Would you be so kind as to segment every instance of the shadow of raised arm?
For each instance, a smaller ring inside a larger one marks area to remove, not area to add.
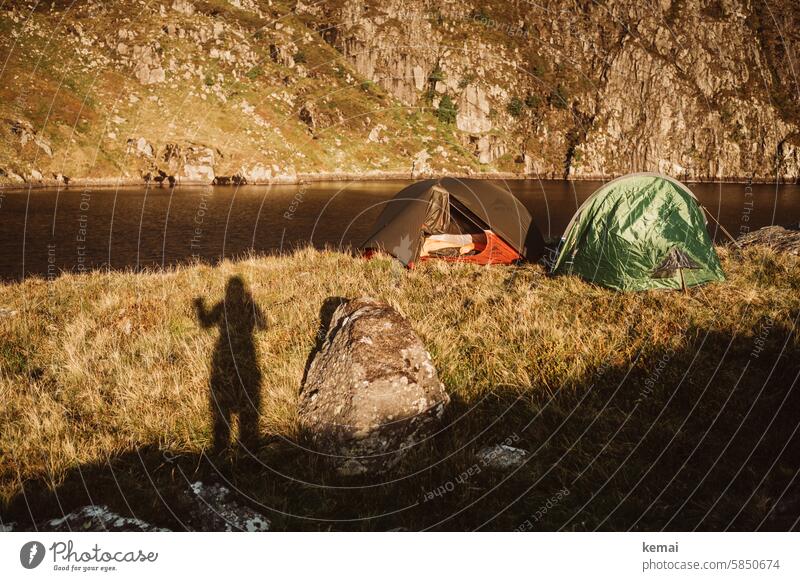
[[[219,320],[222,308],[222,303],[217,303],[210,311],[206,310],[204,298],[196,297],[193,302],[198,320],[203,328],[208,328],[217,324],[218,320]]]

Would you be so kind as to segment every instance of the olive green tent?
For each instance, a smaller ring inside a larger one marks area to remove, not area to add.
[[[611,181],[600,188],[582,204],[566,229],[553,270],[557,274],[576,274],[597,284],[620,290],[678,289],[724,279],[724,275],[706,226],[703,211],[688,187],[669,177],[657,174],[631,174]]]
[[[536,261],[544,252],[544,241],[528,210],[510,191],[483,180],[473,179],[445,178],[419,181],[406,187],[388,202],[377,220],[375,230],[368,240],[361,245],[362,250],[382,250],[391,254],[407,265],[419,258],[423,233],[467,232],[471,228],[481,232],[484,228],[491,230],[518,254],[530,261]]]

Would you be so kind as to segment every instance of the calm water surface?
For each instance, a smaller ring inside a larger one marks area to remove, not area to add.
[[[250,252],[274,254],[307,245],[343,248],[359,245],[369,234],[382,205],[409,181],[377,181],[373,182],[324,182],[295,186],[274,186],[154,188],[89,189],[71,188],[64,190],[0,191],[0,280],[12,280],[34,275],[53,276],[64,270],[157,268],[197,259],[212,262]],[[749,191],[744,184],[691,184],[702,204],[733,234],[771,224],[795,225],[800,219],[800,185],[753,185]],[[515,180],[496,183],[509,188],[532,212],[535,222],[546,237],[559,237],[577,207],[603,183],[595,182]],[[727,239],[711,219],[708,228],[718,241]]]

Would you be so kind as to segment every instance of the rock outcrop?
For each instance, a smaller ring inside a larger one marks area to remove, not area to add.
[[[29,143],[33,144],[43,153],[49,157],[53,157],[52,149],[50,144],[47,139],[43,138],[33,127],[31,123],[23,119],[7,119],[6,121],[12,133],[18,140],[20,146],[24,147]]]
[[[2,78],[7,89],[0,104],[0,184],[52,183],[48,176],[65,173],[75,181],[127,179],[163,172],[177,181],[211,183],[217,175],[234,176],[243,168],[264,167],[257,181],[281,182],[301,173],[406,174],[414,163],[414,175],[502,173],[543,178],[605,178],[635,171],[658,171],[686,180],[744,179],[797,182],[800,178],[800,103],[793,68],[797,56],[800,4],[793,0],[684,0],[581,2],[570,0],[496,2],[404,0],[298,3],[295,7],[244,0],[215,4],[177,0],[132,8],[130,3],[87,0],[68,9],[60,4],[28,14],[13,2],[0,9],[5,26],[0,48],[5,57]],[[165,167],[157,154],[170,144],[190,147],[203,143],[177,167]],[[126,137],[146,138],[153,153],[129,155]],[[36,66],[45,46],[59,49],[46,57],[53,67]],[[427,157],[424,163],[411,162],[422,149]]]
[[[270,530],[270,521],[261,514],[235,500],[231,491],[226,487],[220,484],[207,485],[202,482],[198,481],[191,485],[189,494],[193,505],[190,517],[190,524],[194,530],[220,532],[264,532]]]
[[[166,76],[158,52],[159,48],[158,44],[154,45],[134,46],[132,50],[132,58],[135,76],[142,85],[147,85],[160,83],[165,81]]]
[[[179,181],[183,182],[211,184],[215,177],[216,152],[211,148],[203,145],[191,143],[187,144],[167,143],[161,154],[161,162],[158,167],[167,175],[177,176]]]
[[[800,171],[798,114],[796,85],[787,86],[781,66],[790,66],[798,36],[784,32],[800,21],[800,9],[790,3],[766,9],[748,0],[659,2],[654,6],[623,0],[598,5],[559,1],[542,5],[515,1],[498,6],[446,2],[433,9],[424,2],[390,1],[372,10],[366,0],[350,0],[338,8],[327,8],[326,21],[341,22],[324,37],[345,55],[360,74],[378,83],[403,103],[416,104],[428,93],[451,95],[459,106],[455,126],[475,143],[474,154],[481,164],[491,164],[509,151],[535,158],[520,168],[543,177],[605,177],[635,171],[659,171],[686,179],[719,179],[741,177],[797,179]],[[488,148],[488,133],[502,131],[501,144]],[[775,21],[775,10],[785,14],[783,22]]]
[[[166,531],[167,529],[156,527],[137,518],[125,517],[113,512],[106,506],[85,506],[62,517],[47,521],[37,526],[37,531],[50,532],[147,532]]]
[[[411,448],[431,436],[435,432],[449,399],[428,353],[409,323],[389,305],[369,298],[353,299],[338,307],[333,315],[323,343],[311,362],[301,393],[300,422],[311,447],[328,458],[342,475],[352,475],[382,472],[396,465]]]

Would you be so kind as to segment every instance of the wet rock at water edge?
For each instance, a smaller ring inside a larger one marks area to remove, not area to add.
[[[327,456],[341,475],[352,475],[383,472],[397,464],[412,447],[436,432],[449,398],[428,353],[409,323],[389,305],[370,298],[358,298],[340,305],[333,314],[324,340],[312,360],[301,393],[300,422],[310,447]]]

